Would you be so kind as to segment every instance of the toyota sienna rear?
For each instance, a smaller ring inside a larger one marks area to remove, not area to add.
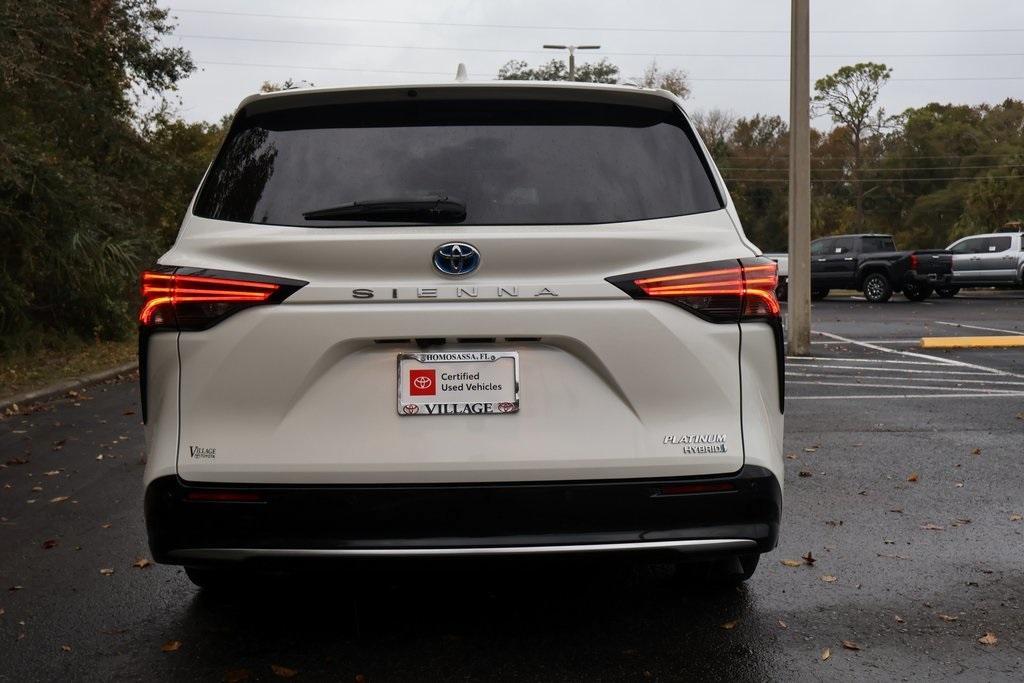
[[[244,99],[169,251],[142,278],[140,365],[147,438],[146,519],[154,559],[185,566],[194,582],[207,586],[239,570],[298,559],[596,553],[616,553],[712,566],[727,580],[745,579],[778,537],[782,482],[782,345],[775,268],[746,238],[721,178],[673,94],[662,91],[614,86],[508,82],[289,91]]]

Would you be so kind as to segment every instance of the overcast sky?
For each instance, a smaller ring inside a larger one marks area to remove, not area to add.
[[[660,67],[684,69],[690,75],[692,94],[686,105],[692,111],[721,107],[742,116],[760,112],[787,115],[788,102],[789,0],[564,0],[515,0],[383,0],[351,2],[332,0],[161,0],[178,20],[172,42],[188,48],[199,70],[180,85],[181,113],[188,120],[217,120],[266,80],[305,79],[319,86],[376,83],[406,83],[453,79],[458,62],[465,62],[472,80],[491,80],[500,66],[512,58],[538,63],[561,55],[539,49],[543,43],[601,44],[601,54],[619,66],[624,79],[641,74],[645,65],[656,57]],[[1024,0],[811,0],[812,80],[855,61],[881,61],[894,68],[893,78],[882,94],[883,105],[892,112],[933,101],[963,103],[999,102],[1008,97],[1024,98]]]

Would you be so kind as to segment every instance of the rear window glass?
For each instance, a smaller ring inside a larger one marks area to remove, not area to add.
[[[398,103],[319,106],[255,115],[236,120],[197,197],[194,212],[197,216],[231,221],[312,227],[383,225],[396,223],[364,220],[306,220],[302,214],[355,202],[446,196],[465,205],[465,224],[574,224],[631,221],[706,212],[723,206],[689,126],[678,112],[619,105],[533,101],[412,101]]]
[[[894,240],[890,237],[863,237],[861,240],[861,249],[862,253],[868,253],[889,252],[896,251]]]

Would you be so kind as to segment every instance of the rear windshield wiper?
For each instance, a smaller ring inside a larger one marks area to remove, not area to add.
[[[466,205],[459,201],[445,196],[427,196],[425,197],[372,199],[356,201],[338,206],[305,212],[301,215],[308,221],[335,220],[389,221],[402,222],[460,223],[466,219]]]

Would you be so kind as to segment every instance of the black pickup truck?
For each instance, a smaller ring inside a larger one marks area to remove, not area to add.
[[[944,250],[897,251],[892,236],[883,234],[858,234],[826,237],[811,242],[811,279],[812,299],[819,300],[827,296],[831,289],[855,289],[863,292],[866,299],[875,303],[888,301],[894,292],[902,292],[910,301],[921,301],[929,297],[936,287],[950,286],[952,278],[952,253]]]

